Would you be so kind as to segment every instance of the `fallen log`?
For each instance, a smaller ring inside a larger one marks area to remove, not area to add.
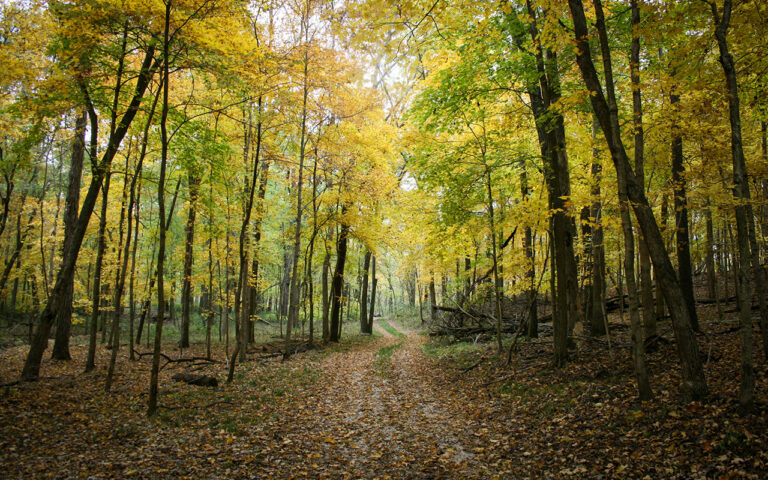
[[[215,377],[204,375],[199,375],[188,373],[177,373],[172,376],[172,380],[183,382],[192,385],[207,387],[212,387],[214,388],[218,386],[218,381]]]

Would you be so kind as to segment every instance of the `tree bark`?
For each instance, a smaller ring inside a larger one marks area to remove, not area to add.
[[[684,299],[690,312],[691,322],[694,331],[699,331],[698,318],[696,312],[693,288],[693,276],[690,249],[689,220],[687,205],[687,199],[684,175],[684,160],[682,135],[675,119],[676,110],[673,114],[671,151],[672,163],[672,174],[674,198],[676,231],[675,230],[676,248],[678,263],[678,276]],[[680,100],[678,94],[672,93],[670,97],[671,107],[675,109]]]
[[[308,48],[305,44],[303,68],[303,96],[302,117],[300,133],[299,156],[296,209],[296,224],[294,238],[289,310],[286,333],[286,346],[283,359],[288,359],[290,355],[290,342],[292,330],[298,324],[299,314],[299,286],[301,282],[301,277],[298,273],[298,268],[301,245],[302,213],[303,207],[302,203],[303,175],[307,137],[306,129],[308,90]],[[305,10],[302,22],[302,29],[305,34],[308,27],[306,23],[309,17],[309,12]]]
[[[527,287],[528,315],[527,334],[529,338],[538,338],[538,320],[537,291],[535,279],[535,255],[534,236],[531,226],[525,226],[523,250],[525,251],[526,262],[528,266],[526,272]],[[528,183],[527,173],[524,166],[521,176],[521,195],[524,201],[527,201],[530,194]],[[470,266],[466,257],[465,270],[468,271]]]
[[[371,251],[367,249],[364,258],[363,268],[361,281],[360,308],[360,321],[361,333],[370,334],[373,332],[368,329],[368,278],[371,256]]]
[[[142,166],[143,155],[139,157],[136,169],[132,177],[130,186],[127,190],[124,183],[119,226],[118,269],[116,273],[114,298],[113,302],[114,308],[112,331],[112,348],[105,389],[108,393],[111,388],[120,341],[120,321],[123,309],[122,301],[124,288],[131,248],[133,228],[133,217],[132,213],[136,198],[136,187]],[[123,227],[127,216],[127,227],[124,232]],[[124,233],[126,238],[124,248],[122,244]],[[128,170],[128,156],[126,156],[126,170]],[[125,205],[127,195],[129,197],[128,206]]]
[[[592,304],[590,322],[590,335],[595,336],[606,335],[606,323],[604,307],[606,295],[604,233],[602,222],[602,205],[600,184],[602,175],[602,167],[599,157],[599,150],[595,144],[593,150],[591,170],[592,178],[590,216],[593,223],[591,231],[592,266],[592,292],[591,296]],[[592,130],[593,141],[596,141],[598,128],[597,121],[593,120]]]
[[[635,162],[635,173],[641,186],[645,191],[644,158],[645,149],[643,120],[642,97],[640,86],[640,11],[637,0],[632,0],[631,5],[631,12],[632,35],[630,60],[633,106],[633,115]],[[651,273],[651,264],[647,244],[641,232],[638,236],[639,240],[640,287],[645,340],[657,336]]]
[[[753,364],[753,333],[751,315],[750,245],[748,220],[750,213],[749,209],[750,193],[745,159],[743,149],[737,76],[734,59],[729,51],[727,35],[731,17],[732,0],[724,0],[722,16],[718,12],[717,6],[713,1],[710,5],[716,26],[715,33],[719,51],[719,59],[724,71],[728,93],[729,115],[731,130],[731,150],[733,166],[733,196],[736,203],[735,212],[736,216],[738,251],[737,283],[741,339],[741,380],[739,398],[740,406],[748,412],[753,406],[755,378]]]
[[[683,298],[681,289],[668,255],[664,247],[664,243],[643,189],[632,171],[626,151],[621,138],[617,107],[615,101],[612,73],[608,67],[605,73],[606,85],[609,101],[604,95],[600,79],[593,63],[589,46],[589,34],[582,0],[569,0],[569,7],[573,18],[576,43],[578,49],[577,62],[584,81],[590,92],[590,100],[603,132],[617,172],[627,184],[627,194],[638,221],[639,226],[648,245],[652,262],[657,273],[657,278],[670,310],[682,367],[685,392],[691,397],[698,399],[704,397],[708,391],[699,353],[698,345],[691,324],[691,315]],[[598,22],[605,66],[610,67],[610,56],[604,22]],[[599,0],[595,0],[596,11],[602,17],[602,6]]]
[[[200,181],[193,173],[188,174],[189,200],[189,204],[187,220],[185,226],[185,243],[183,273],[182,292],[181,300],[182,306],[182,312],[180,338],[179,344],[180,348],[189,348],[189,333],[191,317],[192,303],[192,274],[194,254],[194,240],[198,189]]]
[[[331,292],[330,334],[329,341],[334,342],[338,342],[340,329],[341,317],[341,311],[343,298],[344,272],[346,258],[349,227],[346,223],[342,223],[337,241],[337,248],[336,263],[332,279]],[[342,216],[346,212],[347,208],[345,205],[342,209]]]
[[[324,258],[322,269],[322,314],[322,337],[323,341],[328,341],[330,337],[329,316],[329,310],[330,306],[328,284],[328,275],[330,268],[330,255],[328,252]]]
[[[164,318],[165,295],[164,286],[164,268],[166,241],[165,206],[165,187],[169,140],[168,137],[167,120],[169,109],[169,51],[170,43],[169,32],[172,0],[166,0],[165,9],[163,47],[163,77],[162,94],[163,98],[160,123],[161,135],[161,159],[158,183],[158,220],[159,230],[157,268],[156,276],[157,280],[157,298],[158,312],[155,333],[150,379],[147,415],[151,417],[156,414],[158,399],[158,383],[160,355],[162,346],[162,334]]]
[[[35,380],[39,375],[40,362],[46,346],[50,329],[65,297],[66,283],[74,274],[74,268],[84,235],[104,178],[119,147],[139,108],[145,91],[157,67],[153,62],[154,56],[154,45],[150,44],[145,55],[138,78],[134,94],[128,108],[108,142],[104,155],[93,171],[92,178],[73,232],[70,248],[62,254],[62,261],[53,290],[40,316],[21,375],[23,380]]]
[[[134,351],[134,334],[135,312],[135,297],[134,293],[136,270],[136,256],[137,250],[140,215],[140,194],[141,188],[139,185],[137,194],[134,224],[134,240],[131,255],[131,269],[129,285],[129,356],[130,360],[135,360]]]
[[[89,345],[85,369],[87,373],[95,368],[95,362],[97,331],[101,306],[103,302],[102,297],[102,278],[103,264],[106,247],[106,236],[105,238],[108,204],[108,194],[111,176],[111,172],[106,171],[102,189],[100,217],[99,220],[97,255],[95,261],[92,295],[92,311],[89,326]]]
[[[71,161],[68,179],[67,196],[65,202],[64,225],[64,243],[62,251],[66,251],[71,243],[74,229],[77,220],[82,174],[85,152],[85,133],[87,118],[87,111],[85,108],[76,119],[72,150]],[[74,276],[67,279],[61,305],[57,315],[56,336],[52,354],[52,358],[60,360],[70,360],[69,343],[71,328],[73,295],[74,287]]]
[[[367,329],[372,332],[375,313],[376,301],[376,296],[377,290],[378,280],[376,276],[376,257],[377,256],[373,255],[371,261],[371,298],[369,307],[368,316]]]
[[[560,99],[559,75],[556,54],[542,45],[540,41],[535,9],[527,2],[528,13],[531,19],[528,26],[531,39],[534,45],[538,85],[530,80],[526,86],[531,102],[541,153],[545,163],[545,177],[547,184],[550,207],[554,213],[551,217],[554,273],[556,277],[554,282],[557,292],[553,292],[554,365],[558,367],[564,366],[568,359],[568,337],[578,319],[578,284],[574,248],[575,227],[568,217],[568,199],[570,195],[570,185],[568,161],[566,150],[564,120],[560,112],[549,108]]]

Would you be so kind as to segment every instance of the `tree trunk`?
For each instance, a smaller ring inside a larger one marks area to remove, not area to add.
[[[720,299],[717,273],[715,269],[715,248],[714,231],[712,219],[712,215],[709,198],[707,201],[707,206],[704,212],[706,225],[706,238],[707,250],[705,254],[705,260],[707,272],[707,278],[708,292],[710,300],[714,301],[716,305],[719,320],[723,321],[723,313]]]
[[[162,345],[162,334],[164,318],[165,295],[164,286],[164,268],[166,241],[165,207],[165,188],[169,138],[168,139],[167,121],[169,106],[169,41],[169,32],[172,0],[168,0],[165,6],[163,51],[163,79],[162,94],[163,98],[160,123],[161,135],[161,159],[158,183],[158,208],[159,230],[157,268],[156,276],[157,280],[157,300],[158,312],[156,324],[150,379],[147,415],[151,417],[156,414],[158,399],[158,381],[160,356]]]
[[[370,250],[366,249],[364,260],[361,282],[360,307],[360,321],[361,333],[370,334],[373,332],[368,329],[368,311],[367,307],[368,299],[368,278],[371,256]]]
[[[683,144],[680,129],[674,120],[678,112],[674,111],[673,116],[671,153],[676,229],[675,233],[678,264],[678,276],[683,295],[689,311],[693,329],[698,332],[699,328],[695,305],[695,299],[693,289],[693,277],[690,247],[689,223],[683,161]],[[670,97],[671,107],[675,109],[680,100],[678,94],[672,93]]]
[[[247,197],[239,237],[240,274],[237,287],[235,308],[236,316],[236,331],[237,343],[231,358],[230,370],[228,378],[229,383],[233,377],[235,364],[238,360],[238,353],[240,363],[245,360],[247,341],[247,332],[249,308],[247,304],[250,296],[247,287],[249,283],[247,239],[248,229],[252,213],[258,175],[258,167],[260,159],[262,132],[262,121],[261,117],[262,105],[262,97],[258,98],[258,116],[256,132],[256,143],[251,178],[247,185],[246,195]],[[251,141],[250,136],[251,124],[249,120],[247,133],[245,137],[244,161],[248,161],[248,149]]]
[[[626,186],[619,180],[621,219],[625,250],[624,259],[624,268],[629,300],[632,352],[633,362],[640,400],[650,400],[653,396],[649,381],[645,357],[644,341],[640,316],[638,308],[638,299],[634,271],[634,236],[632,229],[628,203],[626,197]],[[620,300],[623,304],[623,295]]]
[[[136,169],[132,177],[130,187],[126,189],[127,178],[124,178],[123,194],[121,204],[121,211],[119,223],[118,268],[115,279],[114,308],[112,331],[112,348],[105,389],[109,393],[112,383],[117,355],[120,343],[120,321],[123,309],[122,301],[124,288],[131,248],[133,228],[133,217],[132,213],[136,197],[136,186],[142,166],[143,154],[138,161]],[[125,171],[128,172],[128,161],[129,155],[126,155]],[[127,227],[124,232],[123,226],[127,217]],[[124,248],[122,244],[124,233],[126,238]],[[130,197],[126,208],[126,197]]]
[[[749,204],[750,196],[748,178],[742,143],[742,138],[738,88],[735,64],[727,43],[727,32],[731,18],[732,0],[724,0],[722,18],[718,13],[717,5],[712,2],[711,7],[716,26],[715,35],[720,53],[719,59],[724,71],[728,93],[729,115],[731,130],[731,148],[733,167],[733,194],[736,205],[735,209],[737,229],[738,255],[738,283],[737,281],[741,338],[741,381],[739,399],[740,406],[746,411],[750,410],[753,404],[755,376],[753,366],[753,335],[751,315],[750,247],[748,219],[750,214]]]
[[[577,61],[583,79],[591,94],[590,99],[606,139],[617,173],[626,182],[628,198],[638,220],[638,224],[647,243],[658,281],[670,310],[681,362],[685,392],[694,399],[704,398],[708,391],[699,353],[697,341],[692,328],[691,318],[672,264],[664,247],[664,243],[643,189],[632,171],[626,151],[621,139],[617,105],[615,101],[611,64],[604,21],[597,22],[604,57],[606,86],[608,101],[604,95],[600,79],[595,69],[588,43],[589,35],[582,0],[569,0],[569,6],[573,18],[576,44],[578,48]],[[595,9],[599,19],[603,15],[600,0],[595,0]]]
[[[131,255],[131,269],[129,285],[129,356],[130,360],[135,360],[134,351],[134,338],[135,306],[135,297],[134,293],[136,270],[136,255],[138,242],[138,238],[140,215],[140,195],[141,187],[139,186],[136,203],[134,225],[134,240]]]
[[[437,310],[436,308],[437,304],[434,279],[434,274],[435,273],[431,272],[429,287],[430,311],[430,318],[434,323],[437,318]]]
[[[23,380],[35,380],[39,375],[40,363],[48,342],[48,335],[64,300],[67,282],[74,276],[74,269],[85,232],[99,193],[104,176],[108,170],[122,140],[138,110],[144,93],[158,65],[153,65],[154,47],[150,46],[145,55],[132,100],[116,129],[109,139],[104,155],[92,173],[91,181],[76,223],[69,248],[62,253],[62,260],[54,287],[44,309],[39,316],[38,326],[34,333],[21,375]],[[89,107],[91,118],[92,146],[91,157],[95,159],[95,129],[97,121],[94,109]]]
[[[637,0],[633,0],[631,4],[632,16],[631,14],[632,35],[630,61],[633,105],[633,121],[635,157],[635,173],[641,186],[645,191],[644,160],[644,152],[645,148],[644,137],[642,98],[640,86],[640,39],[639,35],[640,23],[640,11],[637,4]],[[643,314],[643,324],[645,332],[645,340],[657,336],[652,286],[650,258],[647,245],[642,233],[638,234],[639,242],[640,285],[642,310]]]
[[[542,45],[539,40],[539,34],[535,12],[529,3],[528,12],[530,18],[529,33],[535,47],[535,59],[538,76],[538,86],[530,80],[526,86],[531,102],[541,154],[545,162],[545,171],[550,207],[554,213],[551,220],[553,245],[554,249],[553,262],[556,266],[554,273],[557,277],[554,282],[557,292],[553,292],[554,365],[558,367],[564,366],[568,359],[568,336],[577,321],[578,313],[578,284],[574,248],[575,227],[568,217],[568,204],[570,193],[570,185],[568,161],[566,150],[564,120],[561,114],[549,108],[560,99],[559,75],[556,54]]]
[[[537,291],[535,277],[535,249],[533,232],[531,226],[525,226],[524,241],[523,246],[527,264],[526,277],[528,285],[527,297],[528,305],[528,314],[527,335],[531,338],[538,338],[538,322]],[[530,193],[528,185],[527,173],[524,166],[521,176],[521,194],[524,201],[527,201]],[[469,262],[465,262],[465,270],[469,270]]]
[[[71,163],[68,178],[67,196],[65,202],[64,225],[64,243],[62,251],[66,251],[71,243],[78,212],[81,181],[85,150],[85,131],[88,111],[84,109],[80,115],[76,118],[75,131],[72,147]],[[73,294],[74,286],[74,276],[67,279],[61,305],[57,317],[56,337],[51,357],[59,360],[70,360],[69,343],[71,328]]]
[[[185,225],[185,243],[183,273],[182,294],[181,298],[182,308],[182,312],[180,338],[179,344],[180,348],[189,348],[189,333],[191,317],[192,303],[192,273],[194,254],[194,239],[198,188],[200,181],[196,176],[191,173],[188,175],[189,197],[189,204],[187,221]]]
[[[343,296],[344,272],[346,258],[349,227],[347,224],[342,223],[339,235],[337,241],[337,250],[336,263],[333,275],[331,289],[330,335],[329,340],[332,342],[339,342],[339,337]],[[347,210],[346,205],[342,209],[342,216]]]
[[[372,333],[375,312],[376,300],[376,296],[378,281],[376,275],[376,256],[374,255],[371,262],[371,297],[368,315],[367,330]]]
[[[111,172],[107,171],[102,190],[101,205],[98,234],[97,240],[98,244],[95,265],[92,295],[92,307],[91,320],[89,326],[89,344],[85,370],[87,373],[95,368],[95,359],[98,323],[101,311],[100,308],[103,304],[102,293],[103,290],[101,282],[102,278],[103,264],[106,247],[106,239],[105,234],[106,230],[108,203],[108,193],[110,184]]]
[[[328,284],[328,275],[330,268],[330,255],[328,252],[324,258],[322,269],[322,325],[322,337],[323,341],[328,341],[330,337],[329,320],[329,310],[330,306]]]
[[[296,224],[294,236],[292,272],[290,290],[290,303],[286,334],[286,346],[283,359],[288,359],[290,355],[290,342],[292,329],[298,324],[299,312],[299,286],[301,282],[301,277],[298,273],[298,268],[301,245],[302,213],[303,207],[302,203],[303,175],[307,137],[306,127],[307,115],[308,85],[308,65],[309,61],[307,44],[305,45],[303,67],[303,97],[302,116],[300,132],[299,155],[296,209]],[[307,3],[307,9],[304,13],[304,17],[302,21],[302,33],[307,33],[306,23],[309,16],[309,3]]]
[[[494,283],[496,323],[497,348],[497,352],[500,356],[503,350],[502,341],[502,318],[501,295],[501,290],[498,263],[498,256],[496,240],[496,233],[494,212],[491,176],[490,170],[486,165],[485,167],[487,194],[489,213],[489,222],[492,252]]]
[[[591,171],[592,177],[590,216],[593,223],[591,231],[592,266],[592,292],[591,296],[592,304],[590,322],[590,335],[595,336],[606,335],[605,327],[606,323],[604,308],[606,293],[605,267],[604,232],[602,224],[602,206],[600,185],[602,174],[602,167],[599,157],[599,150],[596,144],[593,148]],[[597,121],[593,120],[592,130],[593,140],[596,141],[598,128]]]

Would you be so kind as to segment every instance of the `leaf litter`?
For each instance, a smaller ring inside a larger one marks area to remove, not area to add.
[[[764,478],[768,461],[766,407],[763,401],[748,417],[737,414],[733,393],[738,390],[738,332],[721,333],[722,325],[704,324],[701,350],[710,352],[709,379],[712,394],[709,401],[688,403],[680,398],[673,345],[663,345],[648,357],[656,398],[641,405],[636,399],[627,350],[617,349],[612,359],[602,346],[587,341],[572,353],[570,366],[556,371],[549,366],[550,344],[545,340],[522,341],[509,366],[496,361],[492,345],[472,345],[443,354],[427,338],[395,327],[407,337],[349,337],[340,345],[303,353],[284,363],[278,358],[253,359],[238,367],[234,384],[211,389],[174,382],[170,377],[189,365],[171,364],[161,372],[161,408],[155,420],[145,417],[149,358],[132,363],[121,350],[116,381],[111,394],[104,394],[105,366],[88,375],[80,373],[86,349],[74,346],[72,362],[45,361],[40,382],[7,386],[0,391],[0,458],[3,478],[382,478]],[[6,383],[17,375],[26,352],[19,348],[0,353],[0,375]],[[224,359],[220,351],[217,364],[195,365],[195,373],[224,377]],[[758,362],[756,399],[765,399],[767,373],[765,363]],[[202,356],[202,346],[194,346],[184,356]],[[98,351],[103,364],[106,350]]]

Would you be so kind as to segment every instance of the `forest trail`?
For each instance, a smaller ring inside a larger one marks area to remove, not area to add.
[[[0,464],[9,465],[8,478],[198,478],[221,479],[279,478],[492,478],[496,468],[487,456],[503,437],[483,409],[470,406],[471,396],[452,387],[461,371],[445,369],[421,349],[427,338],[377,318],[378,335],[350,337],[339,343],[298,355],[286,363],[272,356],[259,358],[259,354],[238,368],[233,384],[221,384],[216,390],[176,383],[170,377],[185,366],[173,364],[161,372],[161,407],[158,417],[149,421],[146,416],[146,379],[150,357],[131,363],[122,354],[116,383],[110,395],[103,394],[103,370],[90,374],[79,373],[86,349],[76,348],[73,362],[46,362],[45,379],[5,390],[0,399]],[[23,361],[22,348],[4,352],[0,378],[11,378]],[[223,361],[194,371],[221,377]],[[58,445],[56,455],[50,454],[50,445]]]
[[[410,333],[404,337],[385,336],[358,350],[334,354],[324,360],[322,370],[329,376],[318,384],[319,390],[312,395],[280,433],[281,443],[279,455],[287,470],[281,471],[270,470],[277,476],[352,478],[487,478],[489,474],[477,461],[475,452],[482,452],[488,441],[475,435],[481,428],[476,419],[468,418],[466,405],[445,389],[445,374],[436,371],[431,359],[425,357],[421,347],[426,339],[421,335]]]
[[[382,327],[378,321],[374,321],[373,324],[373,329],[380,335],[386,338],[393,338],[394,336],[385,329]]]

